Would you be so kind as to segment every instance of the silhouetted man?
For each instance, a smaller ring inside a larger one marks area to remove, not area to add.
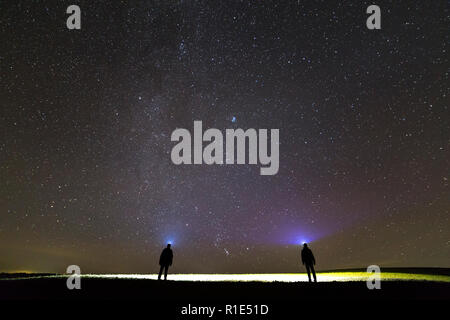
[[[168,267],[172,265],[173,257],[173,253],[171,249],[171,244],[167,244],[167,247],[162,251],[159,262],[160,268],[159,274],[158,276],[158,280],[160,280],[163,270],[164,268],[164,280],[167,280]]]
[[[302,262],[305,266],[308,274],[309,282],[311,282],[311,275],[310,273],[312,272],[314,280],[314,282],[317,282],[316,278],[315,269],[314,271],[315,260],[314,256],[312,252],[308,247],[306,243],[305,242],[301,253]]]

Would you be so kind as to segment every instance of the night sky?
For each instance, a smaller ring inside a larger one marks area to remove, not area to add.
[[[0,271],[65,272],[67,265],[78,264],[83,272],[157,272],[159,254],[168,241],[173,242],[174,260],[173,272],[301,272],[300,244],[308,241],[317,259],[317,269],[382,266],[450,266],[449,193],[450,168],[449,9],[448,1],[375,1],[381,8],[382,30],[368,30],[366,8],[373,2],[361,1],[110,1],[5,1],[0,4],[0,133]],[[192,130],[194,120],[202,120],[204,128],[280,129],[280,167],[277,175],[260,176],[260,165],[174,165],[171,161],[171,134],[177,127]],[[82,7],[81,30],[66,29],[66,8],[73,3]]]

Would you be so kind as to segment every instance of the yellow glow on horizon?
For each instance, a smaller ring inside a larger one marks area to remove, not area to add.
[[[0,273],[5,273],[12,274],[16,273],[27,274],[39,273],[39,272],[31,270],[2,270],[4,271],[0,271]]]
[[[261,282],[307,282],[308,278],[306,273],[283,273],[279,274],[168,274],[168,280],[179,281],[199,281],[218,282],[222,281],[231,282],[248,282],[252,281]],[[407,281],[427,281],[450,282],[450,276],[442,275],[419,274],[405,273],[381,272],[381,281],[388,281],[398,280]],[[364,272],[332,272],[320,273],[316,273],[318,282],[326,282],[339,281],[343,282],[350,281],[366,281],[371,274]],[[157,280],[157,274],[103,274],[101,275],[87,274],[81,276],[89,278],[132,279],[140,279]]]
[[[168,280],[177,281],[214,282],[286,282],[307,282],[308,278],[306,273],[275,273],[273,274],[168,274]],[[427,281],[446,282],[450,283],[450,276],[444,275],[418,274],[408,273],[381,272],[381,281]],[[371,274],[364,272],[317,272],[317,278],[318,282],[331,282],[336,281],[340,282],[355,281],[366,281]],[[81,278],[117,279],[132,279],[157,280],[158,274],[82,274]],[[50,275],[48,276],[34,276],[5,279],[3,280],[26,279],[49,278],[63,278],[70,275]]]

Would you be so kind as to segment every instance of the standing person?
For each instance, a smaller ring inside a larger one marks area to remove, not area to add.
[[[168,267],[172,265],[173,257],[173,253],[171,249],[171,244],[167,244],[167,247],[162,251],[159,262],[160,268],[159,274],[158,276],[158,280],[160,280],[163,270],[164,268],[164,280],[167,280]]]
[[[317,282],[316,276],[314,268],[315,263],[315,259],[313,254],[311,250],[308,248],[307,243],[304,243],[303,248],[301,254],[302,262],[305,266],[308,274],[309,282],[311,282],[311,275],[310,273],[312,272],[314,280],[314,282]]]

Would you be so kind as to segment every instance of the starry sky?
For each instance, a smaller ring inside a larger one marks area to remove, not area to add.
[[[375,1],[381,7],[382,30],[368,30],[366,8],[373,2],[361,1],[161,1],[2,1],[0,13],[0,133],[0,271],[64,272],[69,264],[79,265],[82,272],[157,272],[159,254],[167,242],[172,241],[174,256],[173,272],[301,272],[300,245],[306,240],[316,256],[318,269],[382,266],[431,266],[450,267],[449,194],[450,165],[449,58],[449,10],[448,1]],[[192,130],[194,120],[202,120],[204,128],[280,129],[280,169],[276,176],[260,176],[259,165],[174,165],[171,161],[171,134],[177,127]],[[78,3],[82,13],[81,30],[66,29],[66,7]]]

